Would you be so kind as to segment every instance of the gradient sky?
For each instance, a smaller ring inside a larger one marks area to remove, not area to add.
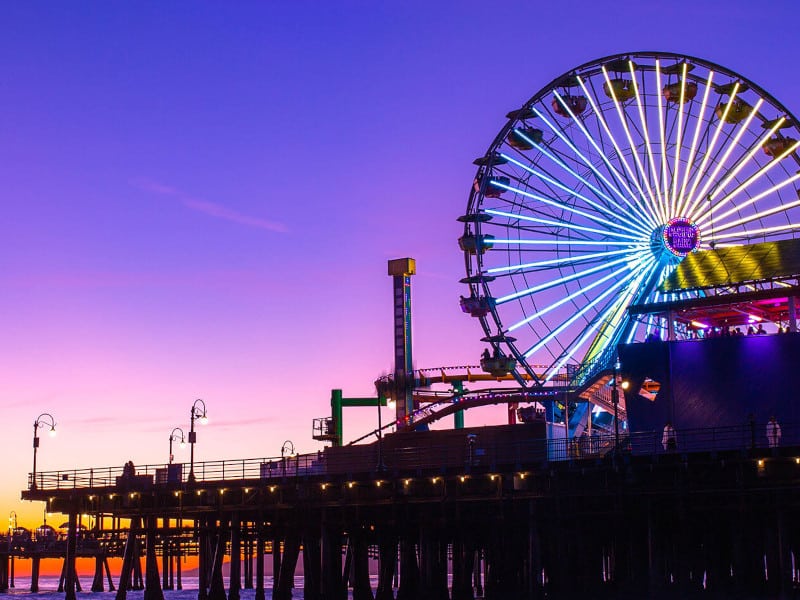
[[[800,110],[800,84],[796,62],[800,44],[790,24],[800,19],[800,5],[791,0],[754,5],[751,0],[646,2],[292,1],[278,2],[6,2],[0,5],[0,170],[4,213],[0,259],[0,406],[3,460],[0,509],[14,510],[28,526],[40,523],[42,506],[17,500],[31,466],[32,421],[43,411],[56,415],[59,435],[42,439],[39,469],[166,462],[171,428],[188,428],[189,408],[196,397],[207,402],[211,424],[199,432],[196,460],[275,456],[286,438],[306,453],[321,447],[311,439],[311,419],[329,414],[330,388],[343,388],[346,396],[373,395],[373,381],[392,366],[391,280],[386,274],[387,259],[413,255],[419,271],[414,280],[414,358],[419,368],[476,363],[482,347],[479,323],[461,314],[457,303],[465,267],[456,242],[475,169],[471,160],[484,153],[511,110],[520,106],[552,78],[584,62],[621,51],[660,50],[690,54],[725,65],[761,85],[797,114]],[[351,439],[375,426],[374,411],[346,412],[345,438]],[[494,414],[468,415],[467,425],[477,425]]]

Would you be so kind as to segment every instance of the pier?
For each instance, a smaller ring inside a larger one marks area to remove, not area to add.
[[[236,600],[243,586],[254,585],[257,599],[263,597],[265,556],[271,555],[274,574],[273,598],[290,598],[296,564],[303,560],[305,598],[341,599],[350,587],[355,600],[421,599],[446,600],[567,597],[612,597],[637,592],[728,597],[740,592],[751,597],[789,597],[798,579],[800,447],[769,448],[759,440],[754,445],[747,427],[679,431],[677,451],[664,451],[660,431],[628,434],[616,448],[613,436],[597,436],[584,444],[542,438],[543,423],[393,434],[371,444],[329,448],[317,454],[195,464],[196,481],[169,480],[162,464],[138,467],[135,477],[122,477],[122,467],[37,473],[37,485],[23,492],[23,498],[47,503],[47,512],[67,514],[72,531],[77,531],[78,514],[94,515],[98,546],[124,556],[116,598],[123,599],[142,556],[145,598],[160,598],[179,555],[196,554],[200,570],[199,600]],[[65,598],[74,598],[77,537],[69,534],[64,554]],[[379,558],[378,586],[371,589],[368,568],[369,556]],[[103,523],[130,522],[127,531],[104,532]],[[221,566],[228,556],[231,573],[225,583]]]

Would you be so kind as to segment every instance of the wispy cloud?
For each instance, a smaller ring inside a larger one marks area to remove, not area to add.
[[[217,218],[252,227],[283,233],[289,230],[287,226],[283,223],[245,214],[221,204],[197,198],[190,195],[177,188],[155,181],[147,179],[136,179],[131,182],[133,186],[145,191],[164,196],[172,197],[179,201],[187,208]]]

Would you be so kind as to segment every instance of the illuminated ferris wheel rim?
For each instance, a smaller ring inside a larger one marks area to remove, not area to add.
[[[774,162],[767,161],[751,179],[760,178],[788,155],[797,163],[797,143],[780,135],[783,128],[797,129],[797,119],[769,93],[732,70],[706,60],[682,54],[663,52],[637,52],[612,55],[587,62],[554,79],[511,114],[481,160],[465,219],[465,239],[472,233],[481,246],[465,253],[471,296],[487,298],[488,313],[480,318],[488,341],[504,343],[529,373],[528,360],[592,308],[593,320],[583,319],[582,345],[592,345],[591,332],[605,328],[604,319],[623,319],[619,310],[600,311],[609,296],[628,294],[629,305],[641,290],[631,288],[657,285],[683,257],[702,248],[745,241],[757,236],[794,234],[798,221],[761,230],[743,228],[742,222],[765,219],[794,207],[789,202],[731,222],[741,211],[729,192],[724,197],[731,207],[719,207],[728,221],[713,225],[722,217],[710,213],[713,196],[707,212],[701,199],[721,192],[732,182],[742,189],[738,176],[757,151],[774,137],[787,141]],[[579,318],[544,328],[536,342],[523,346],[509,335],[552,311],[556,302],[524,311],[524,317],[509,323],[501,313],[502,305],[534,296],[557,285],[581,284],[583,276],[597,275],[610,266],[620,267],[602,278],[587,280],[588,287],[606,295],[585,298],[584,306],[578,305],[581,292],[565,287],[565,302],[571,302]],[[700,134],[711,137],[714,106],[724,106],[712,141],[716,142],[725,123],[744,124],[722,157],[705,158],[694,173],[704,143],[707,156],[711,154],[708,138],[698,145]],[[548,264],[557,266],[559,277],[543,283],[523,286],[498,294],[495,280],[523,270],[548,269]],[[493,229],[490,219],[515,220],[521,230],[548,227],[561,230],[559,238],[528,239],[479,234]],[[648,111],[668,120],[670,113],[669,99],[662,100],[662,84],[671,78],[679,81],[673,89],[673,127],[678,135],[669,141],[664,120],[657,126],[662,139],[649,139]],[[580,103],[573,104],[572,87],[585,95],[583,102],[603,141],[603,126],[617,155],[609,160],[587,130]],[[517,253],[539,258],[514,264],[492,264],[486,259],[502,247],[510,256],[512,245]],[[486,206],[489,186],[520,199],[515,207]],[[737,146],[755,118],[765,134],[744,153]],[[548,152],[549,143],[525,135],[528,121],[537,121],[561,151]],[[681,133],[687,104],[686,130],[697,101],[686,92],[687,88],[700,97],[698,87],[703,86],[703,100],[692,133]],[[495,177],[499,159],[525,173],[526,181]],[[752,205],[799,179],[794,174],[744,202]],[[629,145],[615,141],[607,122],[617,111]],[[567,191],[572,204],[555,200],[556,194],[546,194],[527,185],[530,180],[545,182],[552,192]],[[508,146],[510,134],[539,153],[538,162]],[[539,168],[539,161],[571,172],[561,180]],[[728,121],[737,101],[749,109],[746,120]],[[626,123],[633,122],[636,107],[641,118],[641,131],[632,136]],[[574,266],[582,262],[587,265],[602,255],[607,264],[577,271]],[[720,97],[727,93],[730,102],[707,104],[712,89]],[[643,93],[646,73],[654,74],[657,86]],[[594,79],[598,77],[611,101],[604,99],[595,91]],[[740,99],[747,92],[759,99],[752,107]],[[587,172],[583,176],[568,167],[567,157]],[[597,150],[593,163],[579,150],[593,148]],[[553,110],[564,118],[566,126],[549,109],[545,101],[552,99]],[[555,357],[554,365],[563,366],[566,350]],[[659,180],[657,160],[663,161],[663,188]],[[731,154],[736,158],[736,168],[724,167]],[[590,144],[580,148],[575,136],[584,136]],[[707,77],[690,73],[697,67],[705,69]],[[627,99],[618,99],[615,89],[630,95]],[[542,206],[557,213],[544,218]],[[760,108],[776,113],[765,119]],[[693,138],[688,159],[683,153]],[[674,152],[674,163],[667,165],[668,155]],[[618,278],[623,270],[627,278],[620,284]],[[573,274],[563,274],[566,265],[573,269]],[[578,254],[590,248],[593,254]]]

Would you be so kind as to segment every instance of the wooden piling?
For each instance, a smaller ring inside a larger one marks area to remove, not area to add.
[[[159,575],[156,553],[156,528],[157,524],[155,515],[147,516],[146,542],[145,573],[144,600],[164,600],[164,597]]]
[[[264,571],[264,567],[265,543],[263,527],[263,521],[260,517],[256,529],[256,579],[255,600],[265,600]]]
[[[230,562],[229,583],[228,600],[240,600],[241,580],[241,568],[242,564],[241,557],[241,524],[238,512],[233,512],[230,519]]]

